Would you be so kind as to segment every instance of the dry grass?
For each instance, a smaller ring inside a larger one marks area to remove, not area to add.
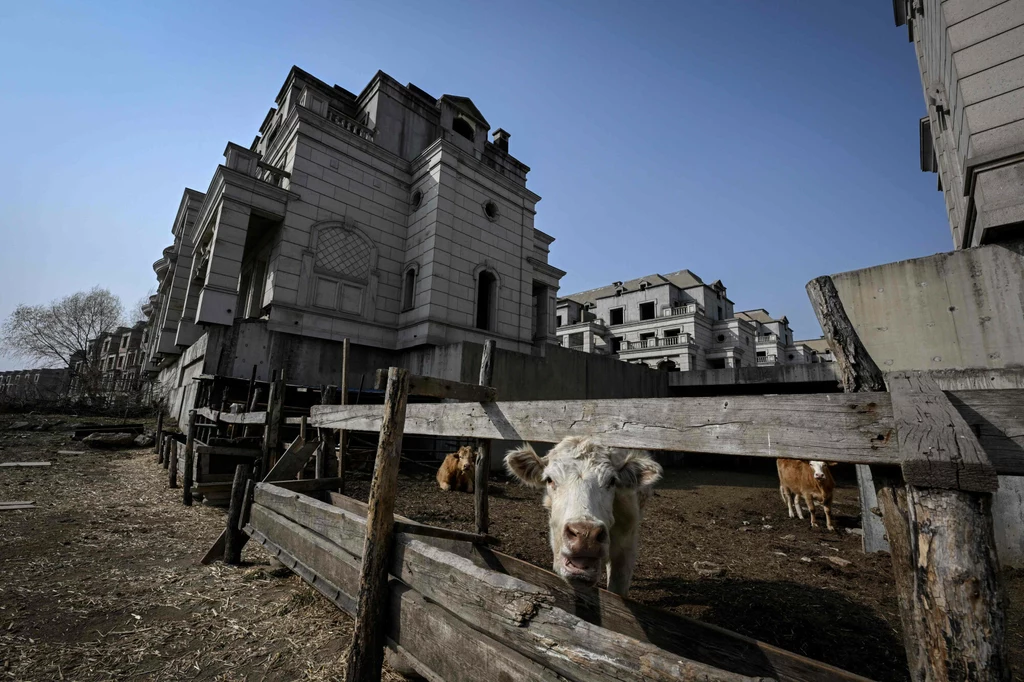
[[[197,564],[224,525],[224,511],[200,506],[182,507],[179,490],[168,490],[166,474],[149,450],[112,452],[88,451],[78,455],[57,455],[57,450],[81,447],[68,441],[66,433],[0,432],[0,461],[49,460],[54,465],[44,469],[0,468],[0,499],[32,499],[39,508],[0,514],[0,680],[342,680],[345,654],[351,631],[351,619],[285,569],[273,567],[259,547],[250,543],[243,555],[244,567]],[[401,681],[402,677],[385,670],[385,679]],[[0,417],[0,429],[15,420]]]

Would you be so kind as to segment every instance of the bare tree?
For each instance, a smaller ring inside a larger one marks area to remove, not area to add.
[[[119,326],[123,319],[123,307],[119,298],[108,290],[97,287],[87,292],[79,292],[44,305],[19,305],[8,318],[0,329],[0,354],[22,357],[37,365],[46,366],[67,366],[75,353],[86,351],[88,341]]]
[[[150,304],[150,299],[156,292],[156,287],[151,287],[147,294],[138,299],[129,312],[129,322],[132,326],[140,321],[144,321],[148,319],[147,315],[144,311]]]

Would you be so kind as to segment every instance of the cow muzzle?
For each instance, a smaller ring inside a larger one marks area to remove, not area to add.
[[[608,543],[608,532],[603,523],[590,521],[578,521],[565,524],[563,528],[562,551],[555,568],[563,578],[590,584],[596,584]]]

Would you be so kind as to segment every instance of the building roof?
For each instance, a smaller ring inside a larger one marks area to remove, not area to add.
[[[755,309],[753,310],[743,311],[735,313],[736,317],[764,324],[775,322],[786,322],[786,318],[778,319],[773,318],[765,309]]]
[[[620,286],[625,291],[634,291],[640,288],[640,284],[646,280],[651,286],[670,284],[682,289],[705,285],[700,277],[688,270],[685,269],[664,275],[657,274],[648,275],[623,282],[568,295],[560,298],[571,300],[583,304],[607,297],[614,296]]]
[[[827,340],[823,337],[817,339],[801,340],[794,341],[794,345],[802,344],[819,353],[830,352],[830,348]]]

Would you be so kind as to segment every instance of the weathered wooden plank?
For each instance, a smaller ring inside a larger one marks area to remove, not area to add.
[[[339,481],[335,476],[328,478],[275,481],[273,485],[280,487],[291,492],[300,492],[305,493],[336,489]],[[223,481],[214,483],[196,484],[193,489],[197,493],[227,493],[231,491],[234,481]]]
[[[102,425],[83,427],[74,430],[72,440],[78,441],[89,435],[96,433],[143,433],[145,429],[145,424],[122,424],[120,425]]]
[[[348,383],[350,348],[350,340],[346,337],[343,342],[343,356],[342,371],[340,391],[340,404],[345,405],[349,404]],[[338,492],[344,493],[345,481],[344,452],[345,454],[348,439],[344,430],[338,432],[337,469],[337,476],[342,479]],[[360,381],[360,393],[362,385],[362,375]]]
[[[163,419],[164,415],[162,402],[157,404],[157,423],[154,442],[154,454],[158,454],[158,461],[159,463],[159,458],[162,454],[161,450],[163,434]]]
[[[242,539],[243,535],[239,528],[239,522],[242,516],[244,496],[248,481],[251,475],[249,465],[243,464],[237,464],[231,488],[231,493],[225,531],[225,538],[224,559],[225,563],[234,565],[240,563],[242,548],[244,544]]]
[[[182,488],[183,490],[183,504],[186,506],[191,506],[193,501],[193,482],[195,470],[194,463],[194,456],[195,438],[197,426],[196,419],[196,410],[189,410],[188,427],[184,456],[184,467]]]
[[[850,322],[831,276],[823,276],[810,281],[806,286],[806,290],[837,364],[839,379],[847,393],[884,391],[885,387],[883,375],[861,342],[854,328]]]
[[[574,589],[552,573],[528,563],[468,542],[438,538],[429,538],[399,530],[403,517],[396,517],[396,538],[417,539],[468,559],[480,566],[501,572],[542,587],[554,597],[557,606],[588,621],[640,640],[649,642],[680,656],[748,675],[776,677],[781,680],[858,680],[862,678],[830,666],[719,628],[626,600],[605,590],[593,589]],[[254,494],[256,503],[315,532],[356,556],[360,556],[365,529],[365,503],[332,494],[332,499],[345,505],[338,507],[282,490],[275,484],[260,484]]]
[[[262,456],[262,450],[259,448],[247,448],[226,446],[199,444],[195,444],[195,453],[198,455],[217,455],[237,457],[258,458]]]
[[[304,468],[319,446],[319,441],[315,439],[307,441],[297,438],[289,446],[263,480],[268,481],[278,481],[294,479],[299,472]]]
[[[463,680],[467,682],[494,682],[498,680],[533,680],[553,682],[564,679],[491,638],[471,628],[440,606],[428,603],[413,590],[394,580],[389,585],[390,598],[387,637],[393,644],[400,641],[402,651],[413,659],[420,672],[435,680]],[[352,596],[358,588],[359,560],[306,530],[269,510],[256,511],[256,526],[250,524],[245,530],[270,553],[345,612],[353,615],[357,606]],[[266,535],[282,538],[289,548],[278,545]]]
[[[178,445],[176,441],[171,441],[169,457],[167,459],[169,484],[169,488],[173,489],[177,487],[178,461]]]
[[[412,404],[407,409],[406,433],[420,435],[547,442],[557,442],[569,435],[585,435],[604,445],[644,449],[838,461],[857,463],[897,463],[889,397],[884,393],[868,393],[856,395],[831,394],[760,396],[742,396],[621,400],[529,401],[524,402]],[[379,431],[381,419],[380,406],[313,406],[313,425],[361,431]]]
[[[486,385],[471,384],[428,376],[410,375],[410,395],[414,396],[429,397],[467,402],[493,402],[496,396],[496,389]],[[386,384],[387,369],[378,369],[375,374],[375,390],[383,390]]]
[[[197,414],[200,416],[215,422],[229,424],[264,425],[266,422],[267,412],[259,412],[233,413],[224,411],[220,411],[207,407],[197,408]]]
[[[489,509],[488,484],[491,460],[491,441],[487,439],[479,439],[476,444],[476,456],[474,478],[474,507],[477,533],[486,534],[489,526]],[[480,386],[488,387],[492,384],[494,360],[496,344],[495,340],[487,339],[483,347],[478,382]]]
[[[991,492],[998,489],[996,471],[974,433],[934,380],[921,373],[906,372],[888,375],[888,379],[901,458],[901,466],[905,481],[915,486],[981,492]]]
[[[424,537],[455,540],[485,545],[499,545],[500,541],[495,537],[485,534],[466,532],[423,524],[403,516],[394,514],[396,533],[408,533]],[[331,505],[341,508],[362,517],[366,516],[367,504],[340,494],[331,492],[329,496]]]
[[[968,390],[946,391],[947,397],[974,433],[999,475],[1024,476],[1024,390],[1014,389],[990,390]]]
[[[51,466],[51,462],[37,461],[31,461],[27,462],[8,462],[0,463],[0,467],[20,468],[23,467],[44,467]]]

